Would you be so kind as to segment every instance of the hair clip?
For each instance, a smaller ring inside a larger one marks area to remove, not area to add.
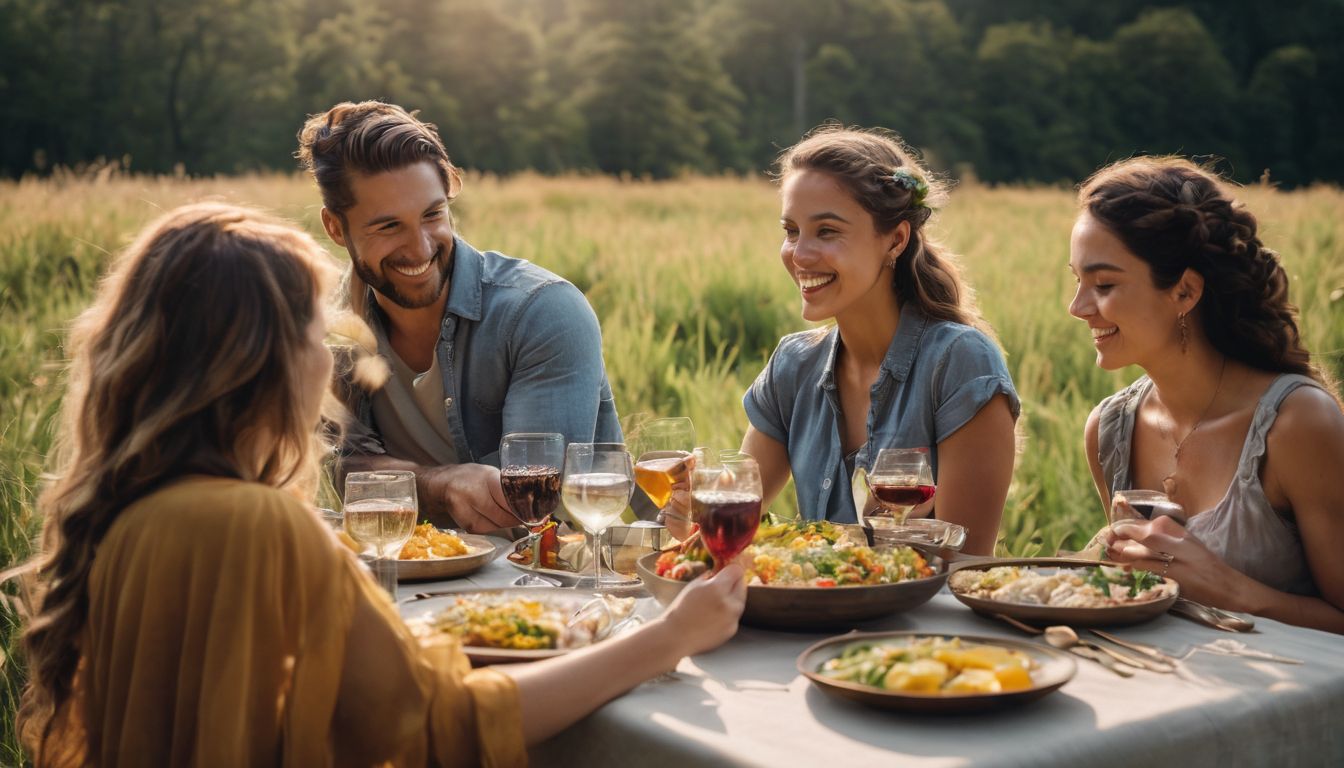
[[[895,170],[890,177],[893,182],[912,193],[911,203],[913,207],[925,207],[925,201],[929,192],[929,186],[927,181],[906,168],[902,167]]]

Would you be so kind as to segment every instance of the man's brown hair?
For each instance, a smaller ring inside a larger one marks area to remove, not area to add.
[[[298,134],[299,148],[296,154],[302,166],[313,174],[326,207],[344,221],[344,213],[356,203],[349,181],[351,173],[372,174],[399,169],[426,160],[436,167],[443,183],[446,196],[451,201],[461,189],[461,177],[451,162],[435,126],[417,119],[416,115],[399,106],[376,101],[365,101],[359,103],[345,102],[334,106],[323,113],[310,116]]]

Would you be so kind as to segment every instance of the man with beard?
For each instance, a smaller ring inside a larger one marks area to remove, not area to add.
[[[478,251],[455,234],[449,205],[463,185],[435,128],[398,106],[378,102],[346,103],[310,118],[299,133],[299,160],[314,176],[324,202],[321,219],[329,236],[348,251],[353,270],[347,275],[349,307],[373,329],[378,352],[391,369],[384,385],[372,391],[354,381],[352,365],[340,366],[338,388],[356,420],[345,428],[339,474],[369,469],[408,469],[416,472],[421,515],[439,525],[481,532],[517,525],[500,489],[498,445],[503,434],[514,432],[560,432],[570,442],[620,442],[622,436],[604,366],[598,322],[582,293],[569,282],[535,265],[491,251]]]

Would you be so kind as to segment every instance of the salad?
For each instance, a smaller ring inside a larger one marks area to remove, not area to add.
[[[921,554],[909,547],[875,549],[847,539],[844,529],[825,521],[795,521],[761,527],[744,555],[748,568],[748,584],[755,585],[805,586],[824,588],[884,584],[932,576],[934,571]],[[666,552],[658,559],[655,571],[659,576],[684,581],[693,579],[708,569],[712,561],[704,547],[694,546],[682,552]]]

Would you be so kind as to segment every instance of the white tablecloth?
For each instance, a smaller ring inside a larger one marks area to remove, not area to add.
[[[809,645],[832,634],[790,633],[743,627],[735,638],[714,652],[683,660],[674,678],[647,683],[599,710],[530,753],[535,766],[656,766],[743,765],[1087,766],[1177,765],[1182,766],[1344,766],[1344,638],[1258,618],[1255,633],[1232,635],[1168,615],[1147,624],[1114,630],[1121,637],[1151,643],[1180,656],[1196,645],[1224,638],[1237,638],[1253,648],[1306,661],[1301,666],[1197,652],[1186,660],[1179,676],[1139,671],[1128,680],[1080,658],[1078,674],[1059,691],[1017,709],[959,716],[918,716],[874,710],[826,695],[795,671],[795,659]],[[975,615],[944,591],[921,608],[858,627],[865,630],[905,630],[1024,638],[1017,630]],[[471,577],[450,582],[402,586],[400,596],[445,589],[506,586],[520,573],[501,559]],[[648,598],[640,610],[658,610]]]

